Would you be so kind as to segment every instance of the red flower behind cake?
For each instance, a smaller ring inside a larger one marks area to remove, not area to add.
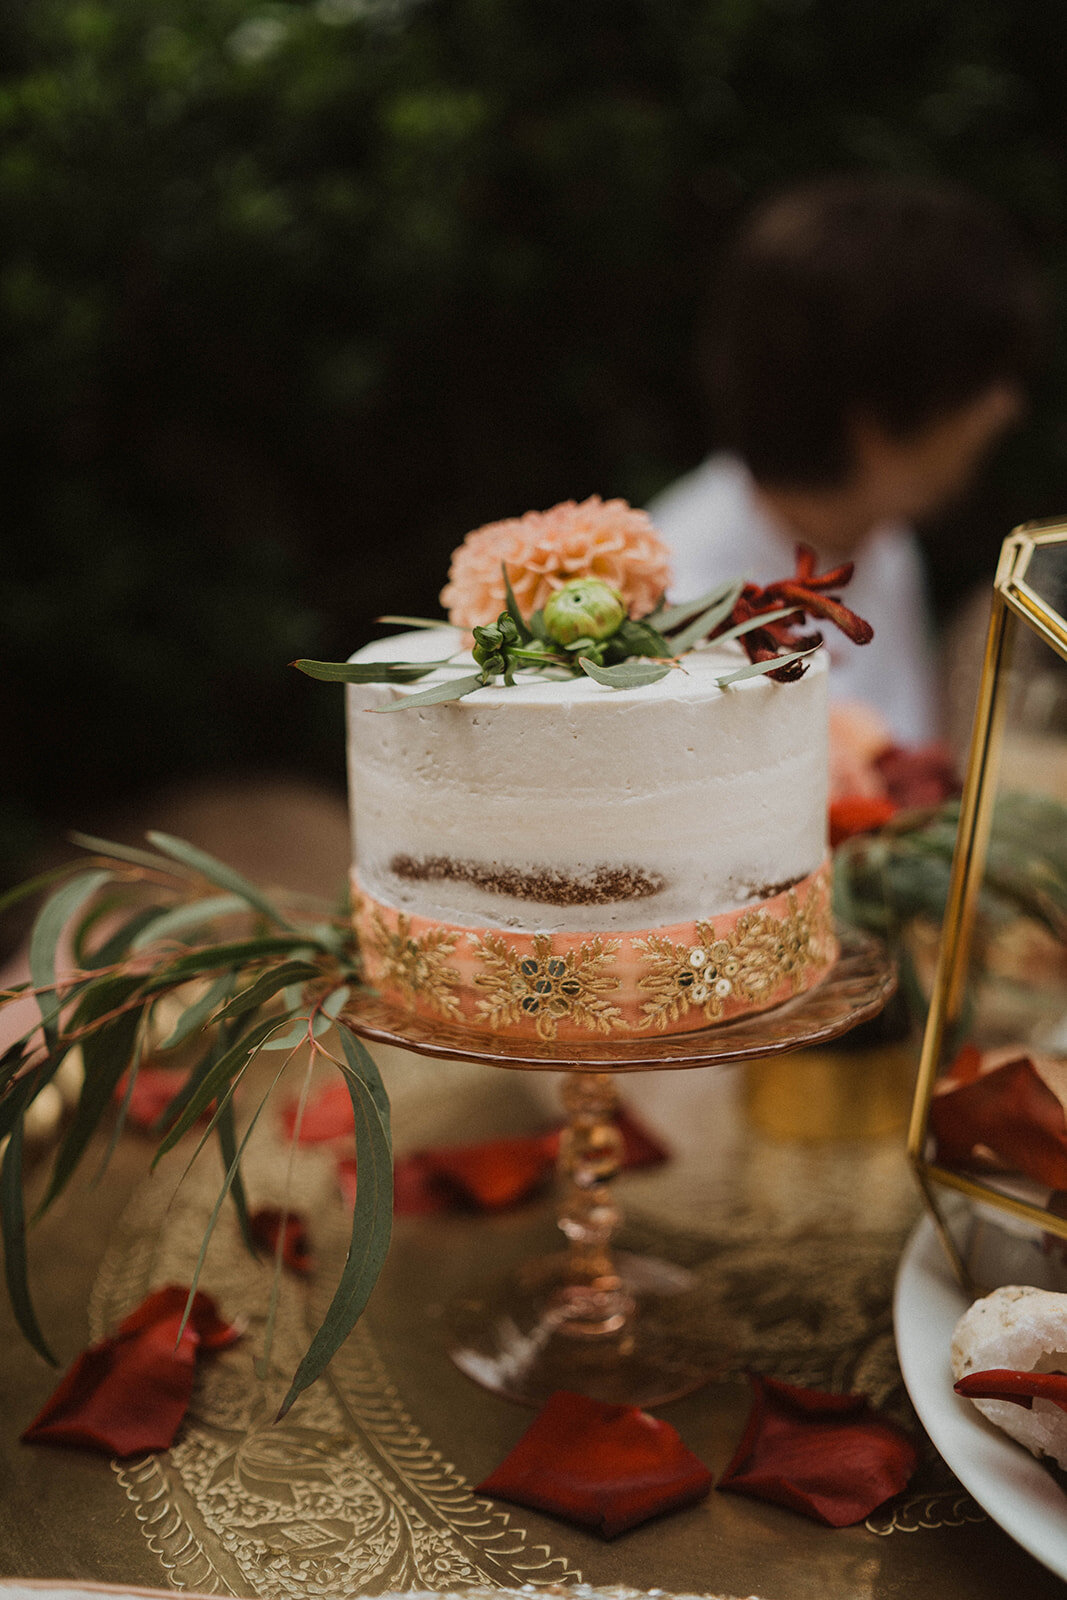
[[[547,510],[493,523],[470,532],[453,555],[448,582],[440,597],[453,625],[465,628],[489,624],[505,606],[503,563],[521,612],[526,616],[542,607],[552,594],[571,578],[593,576],[608,583],[620,593],[630,615],[637,618],[651,612],[671,582],[670,552],[646,513],[619,499],[603,501],[596,495],[580,503],[568,500]]]

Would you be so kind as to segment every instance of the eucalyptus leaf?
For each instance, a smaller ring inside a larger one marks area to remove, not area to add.
[[[745,620],[716,635],[697,647],[699,649],[712,649],[721,644],[738,638],[771,623],[796,615],[797,607],[770,611]]]
[[[28,898],[48,885],[81,869],[80,861],[66,863],[42,873],[0,894],[0,914],[24,899]]]
[[[415,694],[402,696],[388,705],[373,708],[373,714],[381,714],[458,700],[484,686],[480,673],[451,680]]]
[[[452,626],[443,618],[431,619],[414,616],[387,614],[374,619],[376,623],[400,625],[415,629],[438,630],[444,630]]]
[[[283,929],[295,931],[292,925],[259,889],[231,867],[185,841],[159,831],[149,831],[147,838],[160,850],[201,875],[217,886],[240,897]]]
[[[742,581],[733,584],[718,598],[686,626],[676,633],[672,633],[670,640],[671,651],[675,654],[682,654],[700,641],[730,615],[744,586]]]
[[[156,871],[163,871],[173,876],[185,876],[185,873],[177,871],[174,864],[163,856],[73,830],[67,836],[72,842],[95,853],[107,856]]]
[[[607,643],[613,648],[619,647],[626,656],[668,657],[676,653],[662,634],[644,620],[625,619]]]
[[[165,939],[169,939],[210,923],[221,917],[247,912],[248,906],[244,897],[229,893],[185,902],[172,908],[162,908],[157,920],[140,931],[130,944],[131,951],[139,951]]]
[[[209,945],[175,957],[164,966],[156,968],[145,981],[145,993],[157,993],[169,987],[224,967],[232,970],[243,965],[267,960],[271,957],[314,948],[314,942],[307,934],[294,932],[290,935],[267,935],[221,944]]]
[[[506,563],[501,562],[501,568],[505,590],[507,612],[517,627],[521,643],[527,644],[535,637],[523,616],[517,602],[507,572]]]
[[[172,1032],[158,1047],[161,1053],[173,1049],[192,1034],[204,1026],[213,1015],[220,1003],[229,996],[234,985],[234,974],[228,971],[214,982],[205,993],[182,1013]]]
[[[183,1333],[191,1313],[208,1247],[225,1200],[232,1187],[239,1182],[239,1172],[240,1160],[265,1106],[285,1069],[283,1064],[250,1120],[239,1145],[235,1148],[222,1185],[206,1227],[197,1259],[191,1278],[189,1292],[178,1332],[178,1341]],[[249,1248],[256,1254],[249,1235]]]
[[[52,1366],[59,1365],[41,1331],[31,1297],[28,1280],[22,1170],[23,1142],[23,1124],[21,1116],[11,1131],[0,1168],[0,1229],[3,1239],[6,1284],[12,1308],[19,1328],[32,1347]]]
[[[82,996],[72,1018],[71,1033],[116,1011],[120,1013],[81,1039],[85,1075],[79,1100],[58,1151],[46,1193],[37,1214],[45,1212],[64,1189],[84,1153],[91,1136],[110,1105],[116,1086],[133,1059],[137,1045],[143,1005],[135,1004],[123,1009],[139,992],[141,980],[137,977],[115,977],[96,981]]]
[[[731,610],[745,582],[732,579],[716,586],[702,595],[689,600],[668,606],[662,605],[643,620],[661,633],[667,633],[698,614],[717,606],[729,595],[733,595],[727,610]]]
[[[768,660],[750,664],[731,673],[717,677],[716,683],[719,688],[725,688],[737,682],[769,673],[811,654],[819,646],[813,646],[808,649],[791,652]]]
[[[361,1041],[342,1025],[339,1032],[347,1066],[344,1076],[352,1101],[355,1123],[357,1184],[350,1247],[340,1282],[322,1323],[299,1366],[277,1416],[280,1421],[298,1396],[318,1378],[357,1322],[376,1283],[389,1248],[392,1218],[392,1160],[388,1102],[376,1065]]]
[[[56,950],[59,938],[67,924],[84,904],[111,878],[110,872],[102,868],[81,873],[67,882],[47,900],[37,917],[30,937],[29,962],[32,983],[37,990],[53,991],[56,983]],[[49,1014],[54,1012],[54,1004],[50,996],[38,995],[46,1037],[50,1047],[54,1046],[56,1034],[54,1015],[49,1021]]]
[[[600,667],[584,657],[578,660],[580,666],[587,676],[606,687],[619,690],[646,686],[661,679],[674,669],[667,664],[654,664],[638,661],[620,663],[609,667]]]
[[[292,983],[302,983],[312,978],[321,976],[321,969],[308,961],[290,961],[269,969],[247,988],[237,993],[220,1012],[217,1019],[220,1022],[239,1017],[251,1010],[257,1009]]]
[[[240,1154],[237,1141],[234,1102],[231,1096],[220,1110],[216,1127],[223,1164],[226,1171],[242,1237],[250,1255],[255,1257],[257,1253],[250,1226],[247,1199],[240,1168]]]
[[[228,1090],[232,1080],[248,1063],[267,1037],[289,1019],[285,1015],[262,1020],[247,1031],[213,1063],[183,1108],[178,1118],[163,1137],[152,1162],[153,1168],[165,1153],[176,1145],[210,1103]]]
[[[166,914],[166,907],[143,906],[138,909],[94,952],[92,960],[94,966],[103,968],[116,964],[138,945],[138,941],[146,937],[151,939],[153,926]]]
[[[416,681],[449,662],[451,656],[438,660],[420,663],[394,661],[330,663],[300,659],[289,664],[318,681],[360,684]]]

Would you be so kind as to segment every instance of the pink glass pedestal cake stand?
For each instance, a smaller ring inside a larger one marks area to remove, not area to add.
[[[562,1096],[567,1120],[561,1136],[559,1166],[562,1193],[557,1222],[567,1241],[565,1249],[526,1262],[517,1275],[487,1287],[452,1311],[450,1354],[461,1370],[494,1393],[538,1406],[556,1389],[571,1389],[600,1400],[648,1406],[674,1399],[702,1385],[724,1366],[728,1353],[714,1346],[714,1331],[685,1309],[693,1284],[689,1274],[667,1262],[612,1251],[621,1214],[609,1188],[622,1162],[622,1138],[614,1120],[616,1073],[721,1065],[809,1048],[831,1040],[878,1013],[895,988],[895,973],[882,944],[854,930],[839,929],[840,957],[820,986],[770,1011],[679,1035],[572,1042],[518,1040],[412,1016],[368,993],[353,997],[344,1018],[362,1037],[432,1057],[472,1061],[513,1069],[563,1072]]]

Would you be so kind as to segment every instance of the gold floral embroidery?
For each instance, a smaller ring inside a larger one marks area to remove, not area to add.
[[[652,997],[643,1004],[642,1028],[656,1027],[662,1031],[694,1009],[701,1010],[709,1024],[720,1020],[730,998],[757,1005],[788,981],[794,994],[801,992],[811,964],[822,960],[829,947],[828,909],[825,896],[815,892],[803,908],[790,890],[787,916],[778,920],[759,907],[742,914],[729,932],[718,938],[711,923],[697,922],[695,944],[685,947],[657,934],[633,943],[648,956],[648,970],[637,985]]]
[[[532,953],[523,955],[498,934],[470,935],[471,941],[483,969],[474,976],[474,986],[487,992],[487,999],[477,1001],[478,1016],[494,1030],[532,1020],[541,1039],[554,1039],[561,1019],[605,1034],[623,1025],[620,1010],[602,996],[619,987],[620,979],[602,971],[619,950],[619,941],[596,938],[573,951],[553,953],[551,935],[535,934]]]
[[[418,1000],[427,1004],[441,1016],[451,1020],[461,1020],[461,1011],[456,987],[461,981],[461,973],[448,962],[460,934],[441,928],[432,928],[418,936],[412,936],[410,916],[399,912],[395,929],[389,928],[379,909],[375,908],[371,918],[370,949],[381,963],[380,983],[399,989],[412,1007]]]

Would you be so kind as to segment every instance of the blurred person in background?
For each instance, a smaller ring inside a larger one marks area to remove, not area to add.
[[[874,624],[874,642],[862,651],[831,643],[834,699],[870,708],[867,729],[853,728],[861,742],[921,744],[940,732],[933,638],[922,558],[913,525],[960,499],[995,443],[1022,416],[1045,322],[1042,284],[1004,217],[974,195],[932,183],[860,176],[828,179],[789,190],[756,209],[728,249],[716,290],[706,360],[719,447],[704,463],[653,500],[648,512],[673,549],[676,594],[686,598],[742,572],[755,582],[769,582],[791,568],[797,540],[816,548],[820,568],[856,561],[846,603]]]

